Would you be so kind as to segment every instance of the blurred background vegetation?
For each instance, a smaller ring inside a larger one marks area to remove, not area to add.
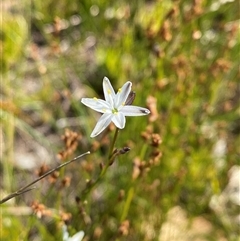
[[[1,53],[1,120],[0,133],[1,141],[0,184],[1,198],[25,185],[47,170],[90,149],[91,155],[67,167],[36,185],[36,189],[2,205],[0,218],[1,240],[7,241],[22,240],[62,240],[62,224],[67,223],[70,235],[82,230],[86,233],[84,240],[178,241],[193,240],[239,240],[240,214],[239,210],[240,120],[239,98],[240,94],[239,81],[240,77],[239,66],[239,2],[231,0],[183,0],[95,1],[11,0],[3,0],[1,11],[0,49]],[[99,164],[106,163],[107,151],[113,135],[113,125],[95,140],[89,137],[99,115],[79,103],[82,97],[102,97],[102,78],[108,76],[116,90],[127,80],[132,81],[136,94],[135,105],[145,106],[151,110],[151,116],[127,119],[126,129],[121,130],[116,145],[120,148],[126,146],[131,148],[130,152],[117,158],[99,185],[87,195],[82,194],[88,180],[94,180],[100,172]]]

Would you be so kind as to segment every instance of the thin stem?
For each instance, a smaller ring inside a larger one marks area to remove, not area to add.
[[[13,193],[12,193],[6,197],[1,200],[0,199],[0,204],[1,204],[13,198],[31,190],[35,188],[36,187],[31,187],[31,186],[47,176],[54,172],[71,163],[75,161],[88,154],[90,154],[89,150],[88,152],[82,154],[69,161],[64,163],[53,169],[47,172],[32,182],[21,188],[17,191]]]
[[[132,186],[128,191],[127,198],[124,204],[123,210],[120,220],[120,222],[123,222],[127,216],[129,211],[130,207],[134,194],[134,187]]]
[[[117,127],[114,134],[113,140],[111,144],[111,146],[109,150],[108,161],[107,165],[105,165],[100,174],[100,177],[104,176],[108,168],[112,162],[112,157],[114,148],[118,134],[119,130]]]
[[[128,214],[132,200],[134,196],[136,184],[135,180],[132,180],[131,186],[130,187],[128,191],[126,200],[124,204],[123,210],[120,220],[121,222],[124,221]],[[147,145],[145,144],[142,149],[140,154],[140,158],[143,159],[144,159],[145,154],[147,149]]]
[[[115,145],[119,130],[117,127],[114,134],[114,136],[111,146],[109,150],[109,153],[108,160],[110,160],[112,155],[113,151]]]
[[[82,196],[83,194],[83,200],[87,194],[96,186],[105,174],[108,168],[112,163],[115,156],[113,152],[114,148],[117,138],[119,130],[117,127],[114,134],[113,140],[110,147],[108,157],[108,162],[102,169],[97,179],[88,186],[83,191]]]

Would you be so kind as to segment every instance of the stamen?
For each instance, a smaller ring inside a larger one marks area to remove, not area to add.
[[[99,100],[95,97],[93,99],[95,100]]]
[[[110,89],[107,90],[108,94],[112,94],[111,93]]]
[[[119,94],[122,90],[120,87],[118,90]]]

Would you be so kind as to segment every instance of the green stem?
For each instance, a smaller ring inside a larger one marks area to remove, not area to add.
[[[122,215],[121,214],[120,222],[123,222],[126,218],[128,214],[132,200],[134,195],[135,189],[135,181],[133,180],[127,194],[126,200],[124,204]],[[140,158],[143,159],[145,155],[147,149],[147,145],[145,144],[142,149],[140,154]]]
[[[85,199],[86,195],[97,185],[105,174],[108,168],[112,163],[114,157],[113,152],[114,148],[117,138],[119,130],[120,129],[116,128],[112,143],[111,144],[109,151],[108,157],[108,161],[107,163],[102,169],[97,179],[92,183],[88,186],[86,188],[83,192],[83,199]]]
[[[114,136],[112,143],[112,144],[109,150],[109,154],[108,158],[110,161],[113,151],[115,145],[119,130],[120,129],[116,128]]]
[[[134,188],[132,185],[128,191],[127,198],[124,204],[123,210],[120,220],[120,222],[123,222],[126,218],[128,214],[130,207],[134,194]]]
[[[108,162],[107,165],[105,165],[101,172],[99,177],[102,178],[100,177],[104,176],[108,168],[112,162],[112,156],[114,148],[118,134],[119,130],[120,129],[116,128],[113,140],[111,144],[111,146],[109,150],[108,158]]]
[[[132,200],[134,196],[135,188],[135,182],[132,182],[131,186],[128,191],[126,200],[124,204],[123,211],[120,218],[120,223],[122,223],[126,218],[128,214]],[[120,239],[118,238],[114,241],[120,241]]]

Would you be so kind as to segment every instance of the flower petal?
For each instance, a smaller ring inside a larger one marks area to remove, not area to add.
[[[110,123],[112,119],[113,114],[111,113],[106,113],[102,115],[98,121],[95,127],[90,136],[90,137],[94,137],[100,134]]]
[[[92,109],[101,113],[111,112],[111,108],[109,103],[103,100],[95,98],[82,98],[81,101],[83,104],[91,108]]]
[[[120,108],[118,107],[122,108],[121,106],[125,105],[125,103],[128,97],[130,92],[131,92],[131,88],[132,84],[130,81],[128,81],[122,86],[123,87],[119,89],[116,95],[115,106],[116,104],[115,108]]]
[[[67,230],[67,226],[65,225],[64,224],[62,228],[63,234],[63,241],[68,241],[69,237],[69,234]]]
[[[69,237],[67,241],[82,241],[82,240],[84,236],[84,232],[82,231],[81,231],[77,233],[70,238]]]
[[[120,112],[119,112],[115,114],[114,113],[112,120],[115,125],[120,129],[123,129],[125,126],[126,120],[124,114]]]
[[[103,89],[105,100],[109,103],[110,103],[111,106],[114,107],[115,92],[108,78],[106,77],[104,77],[103,82]]]
[[[151,112],[147,109],[142,107],[127,105],[125,106],[124,106],[120,109],[120,113],[121,113],[125,116],[138,116],[147,115]]]

